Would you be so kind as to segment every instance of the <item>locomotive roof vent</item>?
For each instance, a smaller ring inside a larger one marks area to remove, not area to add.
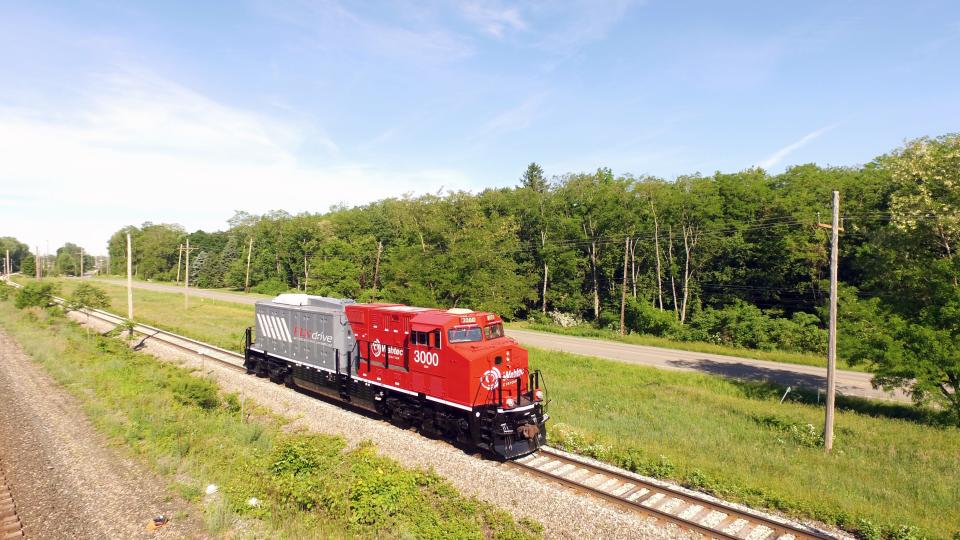
[[[447,313],[457,315],[463,315],[473,313],[473,310],[469,309],[461,308],[451,308],[447,310]]]

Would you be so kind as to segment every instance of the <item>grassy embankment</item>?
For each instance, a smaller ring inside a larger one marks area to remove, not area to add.
[[[208,290],[217,291],[263,299],[272,298],[276,295],[258,293],[256,292],[247,292],[227,287],[221,287],[223,288],[203,289]],[[97,275],[86,278],[104,284],[115,284],[119,281],[125,281],[125,276],[109,275]],[[157,279],[145,280],[134,277],[134,282],[147,283],[152,283],[171,286],[183,287],[183,283],[174,281],[163,280]]]
[[[254,306],[199,297],[191,297],[185,310],[182,294],[151,291],[133,288],[135,319],[139,322],[198,339],[229,350],[242,352],[245,327],[253,325]],[[82,282],[90,283],[104,290],[110,299],[111,305],[105,310],[125,317],[127,304],[126,287],[87,280]],[[61,287],[60,297],[68,297],[82,281],[75,279],[48,279]],[[36,281],[31,278],[15,277],[15,281],[24,284]]]
[[[289,430],[288,421],[248,402],[242,407],[236,395],[223,395],[213,382],[145,354],[135,353],[119,340],[86,331],[59,314],[33,308],[17,311],[9,300],[0,302],[0,326],[21,343],[27,353],[79,400],[93,424],[113,441],[143,461],[170,483],[171,493],[178,493],[201,508],[210,534],[220,538],[446,538],[507,539],[540,537],[542,528],[535,522],[516,523],[505,511],[459,494],[451,485],[431,472],[409,469],[379,455],[372,443],[348,450],[342,438]],[[214,497],[202,495],[205,485],[212,483],[221,487]],[[252,496],[260,500],[258,507],[247,503]]]
[[[543,324],[524,321],[507,323],[508,328],[532,330],[564,335],[595,338],[632,344],[738,357],[812,366],[826,367],[826,358],[818,355],[774,350],[770,351],[727,346],[703,342],[678,341],[656,336],[640,334],[629,334],[621,336],[618,332],[586,325],[571,327],[563,327],[552,324]],[[838,358],[838,368],[855,371],[867,371],[865,366],[848,364],[843,358]]]
[[[596,338],[632,344],[738,357],[787,363],[825,367],[827,361],[823,356],[783,351],[770,351],[733,347],[701,342],[678,341],[655,336],[639,334],[630,334],[623,336],[614,331],[596,328],[588,325],[566,328],[550,324],[541,324],[524,321],[517,321],[506,324],[508,328],[532,330],[574,336]],[[108,291],[118,309],[122,309],[126,304],[125,290],[122,286],[107,282],[106,279],[119,279],[115,277],[99,277],[93,278],[97,285]],[[838,368],[856,371],[867,371],[864,365],[850,365],[842,358],[838,358]],[[269,298],[273,296],[254,293],[245,293],[228,289],[213,289],[225,292],[258,298]],[[54,279],[64,285],[66,294],[76,286],[77,279]],[[28,283],[33,279],[19,276],[13,279],[21,283]],[[153,281],[161,284],[174,285],[173,282]],[[135,304],[139,313],[139,302],[135,297]],[[206,302],[221,302],[212,300],[206,298]],[[141,319],[148,324],[152,324],[146,319]],[[197,302],[202,299],[194,298]]]
[[[960,429],[937,426],[937,414],[909,406],[858,399],[839,399],[835,451],[825,456],[819,436],[823,409],[808,401],[809,396],[792,393],[785,403],[779,404],[782,389],[768,384],[731,381],[705,375],[669,372],[599,359],[532,349],[531,363],[545,372],[551,399],[551,442],[641,473],[668,478],[757,506],[775,508],[796,516],[809,516],[860,531],[867,537],[911,537],[897,532],[902,525],[915,525],[934,538],[947,538],[960,528]],[[138,305],[137,310],[160,327],[179,328],[186,334],[205,341],[215,341],[219,335],[238,334],[250,321],[250,306],[220,302],[216,308],[230,313],[212,316],[201,307],[184,312],[180,295],[154,292],[155,312]]]

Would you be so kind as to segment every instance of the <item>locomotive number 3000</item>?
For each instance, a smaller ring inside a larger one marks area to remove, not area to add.
[[[416,350],[415,352],[414,359],[415,363],[419,363],[428,366],[439,366],[439,357],[438,353],[425,351]]]

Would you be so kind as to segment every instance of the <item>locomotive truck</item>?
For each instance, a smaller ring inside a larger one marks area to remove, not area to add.
[[[282,294],[271,300],[257,301],[255,308],[255,328],[246,329],[245,364],[247,372],[305,391],[352,404],[402,424],[416,426],[421,432],[438,435],[485,450],[503,459],[517,458],[537,450],[546,440],[545,389],[540,371],[529,369],[526,350],[504,334],[502,319],[495,314],[458,308],[444,310],[383,303],[357,303],[352,300],[300,294]]]

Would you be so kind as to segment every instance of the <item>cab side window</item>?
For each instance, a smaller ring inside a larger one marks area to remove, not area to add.
[[[423,346],[433,348],[440,348],[440,330],[436,329],[428,332],[415,331],[411,331],[410,336],[411,334],[410,340],[413,345]]]

